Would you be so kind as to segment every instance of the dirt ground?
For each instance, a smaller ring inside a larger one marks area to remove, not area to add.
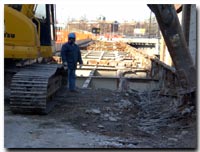
[[[197,148],[197,130],[196,111],[194,106],[188,105],[181,106],[181,98],[175,98],[159,95],[159,91],[149,92],[138,92],[134,90],[129,90],[125,92],[121,92],[102,89],[98,89],[94,90],[90,89],[78,89],[79,93],[71,93],[66,88],[62,88],[53,99],[57,104],[51,112],[47,115],[34,115],[14,114],[10,111],[9,104],[9,89],[5,89],[5,115],[4,124],[5,136],[4,140],[6,148]]]

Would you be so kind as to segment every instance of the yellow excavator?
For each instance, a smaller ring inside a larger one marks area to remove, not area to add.
[[[37,59],[41,57],[46,58],[52,57],[53,52],[55,49],[55,36],[55,5],[51,4],[5,4],[4,7],[4,63],[7,64],[12,63],[8,61],[21,61],[28,60]],[[15,74],[12,78],[11,86],[10,101],[11,110],[16,113],[25,113],[29,112],[38,113],[47,113],[51,110],[53,105],[52,98],[56,91],[61,87],[62,81],[62,69],[59,65],[55,64],[43,64],[35,63],[21,68],[20,67],[20,71]]]
[[[51,57],[54,49],[55,33],[55,6],[51,4],[52,5],[46,4],[37,4],[39,5],[33,4],[12,4],[4,6],[4,39],[5,49],[4,53],[6,58],[19,59],[34,59],[40,57]]]

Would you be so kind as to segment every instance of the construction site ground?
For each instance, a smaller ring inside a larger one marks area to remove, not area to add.
[[[132,89],[122,92],[113,90],[101,89],[78,89],[78,93],[69,92],[66,87],[61,88],[56,95],[53,100],[57,103],[53,110],[47,115],[39,115],[13,114],[10,109],[9,104],[9,96],[10,92],[9,88],[5,87],[5,95],[4,128],[5,132],[4,139],[5,148],[197,148],[197,130],[196,111],[194,107],[186,105],[182,106],[181,99],[173,97],[161,96],[158,91],[150,92],[138,92]]]
[[[4,126],[5,134],[4,142],[6,148],[193,148],[197,148],[197,132],[196,99],[194,94],[185,93],[185,96],[178,91],[179,83],[173,68],[163,63],[155,57],[152,57],[124,43],[118,43],[96,42],[86,50],[82,51],[84,66],[76,71],[77,79],[78,93],[73,93],[68,91],[67,86],[63,86],[55,95],[52,100],[57,104],[52,111],[46,115],[38,115],[16,114],[12,113],[9,105],[10,99],[10,87],[12,75],[4,75],[5,79],[4,86],[5,96]],[[56,61],[60,62],[60,57],[56,57]]]

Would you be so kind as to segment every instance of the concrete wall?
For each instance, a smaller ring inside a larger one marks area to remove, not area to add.
[[[164,41],[163,35],[161,39],[160,52],[160,60],[166,64],[170,66],[174,65],[173,64],[172,59],[170,55],[167,47]]]
[[[80,69],[76,70],[76,76],[80,76],[79,77],[81,76],[86,76],[87,77],[91,74],[89,73],[93,70],[89,70]]]
[[[192,4],[191,7],[190,22],[189,41],[189,50],[190,50],[194,65],[196,66],[197,64],[196,65],[197,59],[196,61],[197,53],[197,34],[196,36],[197,30],[197,18],[196,14],[197,12],[196,8],[196,4]]]
[[[96,70],[94,74],[94,76],[99,76],[112,77],[116,77],[117,75],[117,70]]]
[[[129,81],[128,84],[128,88],[136,90],[140,92],[149,91],[155,90],[159,89],[159,83],[157,82],[152,81],[148,82],[135,82],[137,81],[133,82]]]
[[[91,88],[96,88],[94,89],[101,88],[107,89],[114,90],[118,89],[118,83],[119,79],[117,78],[109,78],[111,79],[107,78],[92,78],[91,85],[90,83]]]

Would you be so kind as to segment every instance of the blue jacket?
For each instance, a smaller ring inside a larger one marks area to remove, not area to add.
[[[83,64],[82,57],[81,59],[81,54],[79,46],[75,44],[71,44],[67,42],[68,43],[63,44],[61,50],[61,55],[63,64],[65,62],[67,62],[69,70],[70,69],[76,69],[77,67],[77,62],[79,62],[79,64]]]

